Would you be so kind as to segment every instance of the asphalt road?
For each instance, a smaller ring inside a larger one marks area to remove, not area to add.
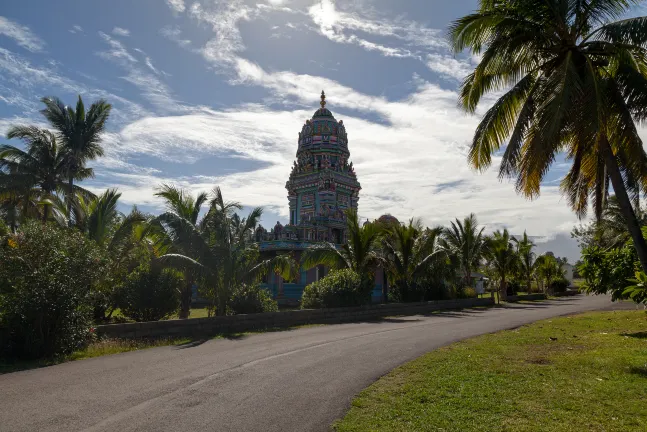
[[[472,336],[514,327],[540,319],[590,310],[613,308],[609,298],[580,296],[528,305],[514,305],[504,308],[481,309],[383,320],[379,322],[334,325],[255,335],[236,340],[219,339],[178,347],[163,347],[68,363],[40,369],[0,375],[0,431],[215,431],[326,431],[333,421],[343,415],[355,394],[395,367],[438,347]]]

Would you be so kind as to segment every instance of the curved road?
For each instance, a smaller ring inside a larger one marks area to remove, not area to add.
[[[343,415],[354,395],[393,368],[438,347],[472,336],[514,327],[540,319],[597,309],[609,309],[614,306],[606,296],[589,297],[580,296],[528,305],[510,305],[504,308],[479,309],[383,320],[379,322],[333,325],[254,335],[236,340],[219,339],[180,347],[163,347],[68,363],[40,369],[0,375],[0,431],[181,431],[204,430],[227,431],[326,431],[333,421]]]

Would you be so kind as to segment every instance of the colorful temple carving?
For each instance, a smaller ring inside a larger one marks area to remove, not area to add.
[[[352,164],[348,147],[348,137],[345,126],[342,120],[337,121],[326,105],[326,96],[322,90],[320,106],[311,118],[306,121],[298,135],[298,146],[294,163],[286,185],[289,207],[289,223],[283,226],[279,221],[269,231],[260,225],[254,234],[262,254],[269,255],[291,252],[296,260],[300,259],[301,251],[318,242],[326,241],[341,245],[347,241],[345,210],[349,208],[357,209],[361,187]],[[306,285],[324,276],[327,271],[322,265],[312,269],[302,270],[298,280],[289,283],[285,282],[277,275],[269,275],[265,285],[281,303],[291,303],[299,300]],[[376,284],[374,297],[378,302],[382,295],[383,271],[377,271],[376,276]]]
[[[260,244],[261,250],[303,249],[308,243],[326,241],[338,244],[346,242],[346,230],[345,211],[349,208],[357,209],[360,186],[350,158],[347,133],[342,120],[337,121],[326,107],[326,97],[322,90],[320,107],[309,120],[305,122],[298,136],[298,149],[286,187],[288,192],[289,210],[289,223],[284,226],[278,222],[269,232],[261,226],[257,228],[256,239]]]

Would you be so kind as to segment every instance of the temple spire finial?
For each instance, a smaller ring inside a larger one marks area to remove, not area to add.
[[[321,103],[320,101],[321,108],[324,108],[326,104],[326,97],[324,92],[322,89],[321,96]]]

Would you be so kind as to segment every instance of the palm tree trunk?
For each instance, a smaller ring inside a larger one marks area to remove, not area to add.
[[[48,220],[49,216],[49,205],[45,204],[44,206],[43,215],[43,221],[45,224]]]
[[[191,299],[192,293],[193,281],[189,280],[184,288],[181,293],[181,302],[179,316],[180,319],[185,319],[189,318],[190,314]]]
[[[623,179],[618,166],[617,161],[605,137],[602,144],[605,155],[605,164],[609,173],[615,194],[617,198],[635,247],[643,272],[647,273],[647,243],[643,237],[641,229],[627,193]]]
[[[68,227],[72,227],[72,217],[71,219],[72,211],[72,207],[73,185],[73,177],[70,173],[70,177],[68,181],[68,186],[67,207]]]

